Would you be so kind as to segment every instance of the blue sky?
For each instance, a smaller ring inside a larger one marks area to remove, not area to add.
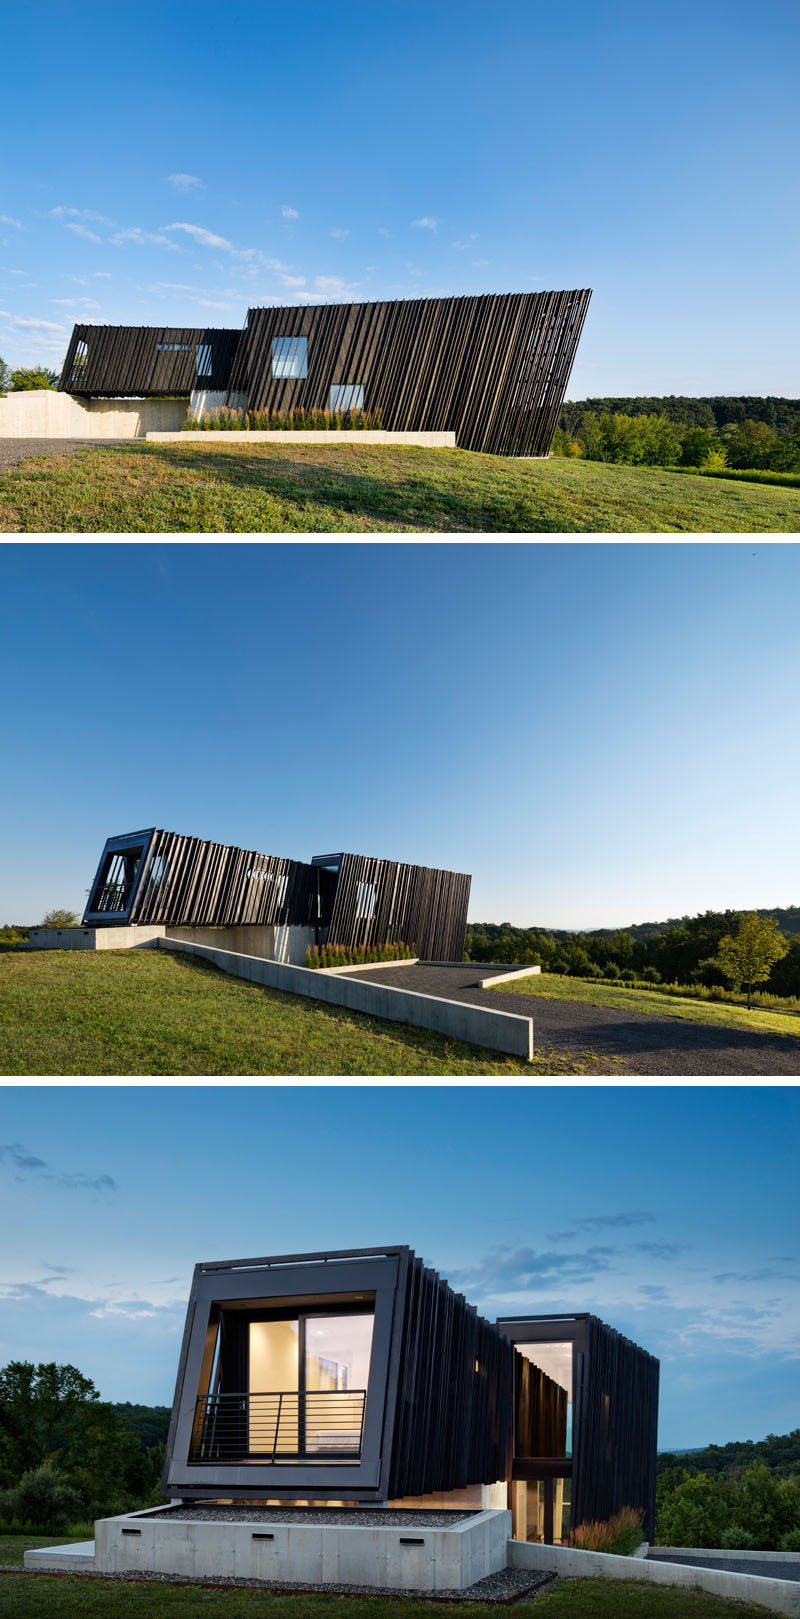
[[[796,904],[800,752],[798,602],[800,552],[794,544],[305,544],[8,544],[0,548],[0,642],[14,694],[0,716],[5,791],[0,859],[0,921],[35,923],[55,904],[81,911],[106,836],[153,825],[296,859],[340,848],[472,873],[471,919],[566,927],[619,925],[718,908]]]
[[[488,1315],[591,1309],[662,1359],[661,1447],[754,1438],[796,1427],[800,1308],[796,1173],[800,1100],[794,1088],[382,1088],[192,1087],[12,1087],[4,1090],[0,1184],[0,1225],[4,1231],[0,1357],[71,1361],[94,1379],[105,1398],[170,1403],[192,1265],[203,1260],[407,1242]]]
[[[499,10],[476,0],[309,3],[301,7],[248,0],[141,0],[136,9],[83,0],[30,0],[3,10],[5,140],[0,158],[0,353],[11,363],[60,364],[73,321],[242,325],[248,304],[591,286],[594,297],[569,391],[573,398],[609,393],[800,393],[796,307],[798,224],[796,84],[800,18],[794,0],[679,0],[667,9],[630,0],[575,0],[567,9],[542,0],[511,0]]]

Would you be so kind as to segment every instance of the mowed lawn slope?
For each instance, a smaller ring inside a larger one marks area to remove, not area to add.
[[[478,1075],[531,1077],[543,1073],[579,1074],[585,1070],[572,1054],[555,1057],[541,1051],[530,1065],[458,1041],[233,979],[203,962],[154,950],[111,952],[44,951],[0,954],[0,1073],[7,1075],[217,1075]]]
[[[72,453],[26,459],[0,476],[0,531],[7,532],[416,532],[800,532],[800,490],[691,476],[659,469],[567,460],[529,461],[463,452],[392,446],[236,444],[207,442],[200,433],[189,443],[89,447]]]
[[[544,973],[491,987],[496,993],[526,995],[612,1008],[665,1018],[673,1017],[694,1022],[745,1030],[749,1032],[789,1036],[800,1040],[800,1014],[775,1011],[754,1007],[750,1010],[739,1004],[706,1001],[650,990],[609,985],[601,981]]]

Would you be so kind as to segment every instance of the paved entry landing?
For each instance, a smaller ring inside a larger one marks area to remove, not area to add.
[[[669,1076],[771,1076],[800,1075],[800,1020],[798,1038],[770,1035],[613,1008],[479,988],[479,980],[514,970],[512,966],[490,968],[478,962],[452,966],[423,962],[413,966],[365,968],[352,976],[426,994],[532,1017],[534,1025],[534,1051],[585,1056],[588,1052],[602,1061],[602,1072],[609,1073],[608,1060],[616,1061],[618,1073]]]

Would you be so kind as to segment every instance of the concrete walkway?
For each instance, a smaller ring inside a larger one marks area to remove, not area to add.
[[[800,1039],[762,1034],[671,1018],[542,997],[478,989],[478,979],[490,977],[493,970],[480,963],[451,966],[422,962],[413,967],[383,968],[377,974],[366,968],[354,976],[427,994],[520,1013],[534,1019],[534,1050],[550,1050],[578,1055],[590,1052],[606,1064],[617,1058],[620,1073],[660,1076],[734,1077],[800,1075]],[[511,969],[496,967],[497,974]]]

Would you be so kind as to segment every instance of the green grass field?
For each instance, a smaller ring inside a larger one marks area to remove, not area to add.
[[[10,1075],[403,1075],[480,1075],[506,1077],[597,1072],[588,1052],[584,1064],[540,1051],[531,1065],[433,1034],[236,980],[201,961],[153,950],[100,952],[47,951],[0,954],[0,1073]]]
[[[739,1004],[702,1001],[640,989],[606,985],[601,981],[543,973],[491,987],[497,994],[528,994],[545,998],[580,1002],[601,1007],[607,1007],[757,1032],[800,1037],[800,1021],[796,1013],[783,1013],[754,1007],[751,1011]]]
[[[198,433],[197,442],[95,447],[60,456],[31,458],[0,476],[0,532],[138,532],[267,533],[380,531],[397,532],[800,532],[800,490],[691,476],[659,469],[561,459],[527,461],[467,453],[386,446],[250,445],[209,443]]]
[[[412,1598],[334,1596],[299,1593],[295,1595],[252,1589],[217,1589],[152,1581],[128,1582],[63,1576],[0,1573],[0,1614],[18,1619],[151,1619],[192,1619],[204,1614],[210,1619],[431,1619],[431,1604]],[[696,1590],[643,1586],[637,1582],[573,1579],[513,1606],[516,1613],[543,1619],[759,1619],[763,1619],[765,1609],[727,1600]],[[25,1549],[65,1543],[72,1537],[0,1536],[0,1566],[21,1565]],[[452,1619],[497,1619],[504,1609],[492,1603],[447,1603]]]

